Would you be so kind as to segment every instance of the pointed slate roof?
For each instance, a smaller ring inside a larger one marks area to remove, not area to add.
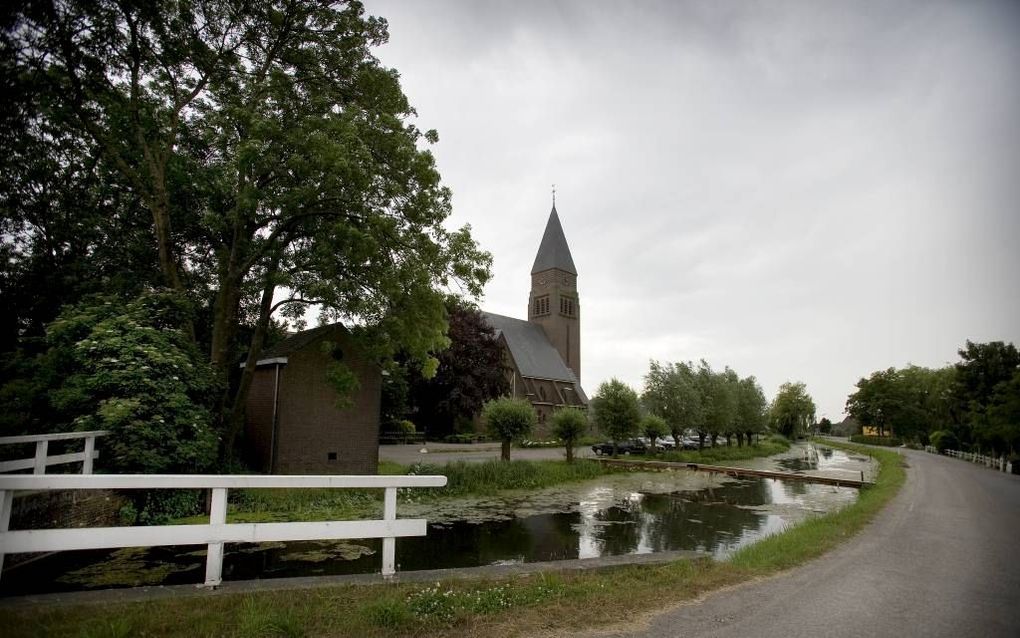
[[[496,333],[497,337],[502,336],[505,340],[516,365],[522,376],[571,383],[584,404],[588,404],[588,399],[574,373],[564,363],[559,353],[548,339],[541,326],[527,321],[483,311],[482,315]]]
[[[554,204],[532,269],[531,275],[554,268],[578,275]]]

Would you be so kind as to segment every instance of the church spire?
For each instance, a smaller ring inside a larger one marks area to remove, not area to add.
[[[558,269],[577,276],[577,272],[555,207],[555,190],[553,190],[553,206],[545,230],[531,273],[534,274],[552,269]]]

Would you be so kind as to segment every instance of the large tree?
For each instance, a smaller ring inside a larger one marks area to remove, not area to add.
[[[162,283],[204,307],[199,319],[181,326],[208,352],[208,360],[223,380],[229,378],[245,348],[248,352],[244,372],[221,398],[220,420],[227,452],[240,428],[246,394],[274,312],[297,317],[309,306],[318,307],[322,319],[359,327],[358,333],[381,357],[401,349],[422,361],[446,345],[443,289],[455,281],[475,296],[488,277],[489,256],[478,249],[466,228],[451,232],[442,225],[450,212],[450,193],[441,183],[431,154],[423,145],[438,140],[434,131],[421,132],[410,120],[415,114],[400,88],[396,71],[383,67],[370,51],[387,40],[386,21],[365,16],[360,2],[144,2],[28,0],[7,14],[2,44],[6,78],[34,109],[31,118],[11,119],[15,126],[50,126],[65,132],[99,166],[111,189],[124,193],[138,205],[125,207],[133,228],[143,224],[137,213],[144,212],[150,253]],[[244,327],[250,327],[251,339],[237,340]],[[113,241],[113,230],[104,225],[105,240]]]
[[[652,360],[644,380],[645,384],[642,401],[647,410],[665,421],[678,449],[682,447],[681,439],[688,429],[698,429],[704,419],[704,410],[693,366],[690,362],[667,363],[663,364]]]
[[[639,401],[637,394],[631,387],[614,378],[599,385],[595,396],[591,402],[593,414],[592,419],[597,429],[613,441],[613,456],[617,457],[617,443],[633,436],[637,433],[641,417]]]
[[[1014,344],[1001,342],[975,343],[968,340],[964,348],[959,351],[962,362],[955,364],[956,382],[954,390],[956,402],[964,427],[962,434],[966,443],[973,443],[984,449],[990,449],[1000,454],[1015,451],[1020,442],[1020,425],[1015,420],[1020,399],[1016,396],[1020,389],[1020,353]]]
[[[816,409],[813,400],[807,392],[805,384],[801,382],[786,382],[781,385],[773,402],[770,409],[770,420],[774,429],[785,436],[792,438],[806,431],[809,426],[814,422]]]
[[[950,428],[955,419],[952,394],[955,372],[953,368],[933,369],[912,366],[902,369],[891,368],[874,372],[869,377],[860,379],[856,386],[856,391],[847,398],[846,409],[850,415],[865,425],[879,428],[880,433],[889,432],[903,438],[926,441],[929,433],[937,430]]]
[[[766,419],[768,404],[763,392],[753,375],[740,380],[737,392],[737,416],[738,432],[742,433],[744,437],[738,436],[738,443],[742,443],[742,439],[746,437],[747,443],[752,444],[752,437],[765,431],[766,427]]]
[[[469,421],[478,414],[486,401],[508,393],[510,389],[502,348],[492,328],[476,308],[457,301],[450,301],[448,314],[450,347],[437,354],[438,366],[433,376],[427,377],[419,365],[409,361],[409,394],[414,421],[428,429],[429,433],[439,435],[453,433],[457,421]]]

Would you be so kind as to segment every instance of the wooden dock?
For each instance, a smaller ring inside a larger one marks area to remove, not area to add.
[[[595,460],[605,464],[641,470],[664,471],[687,470],[726,474],[735,478],[752,477],[772,478],[783,480],[790,480],[856,488],[873,485],[863,480],[863,471],[859,479],[841,478],[785,472],[713,465],[708,464],[643,460],[595,458]]]

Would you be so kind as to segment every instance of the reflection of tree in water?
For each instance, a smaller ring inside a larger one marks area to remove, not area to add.
[[[643,503],[649,498],[646,496],[640,499],[628,500],[619,506],[615,506],[596,512],[593,519],[598,523],[595,534],[601,537],[601,545],[602,555],[622,555],[636,552],[641,538],[641,525],[644,517],[643,510]]]
[[[762,519],[759,513],[741,506],[761,505],[769,502],[768,492],[762,480],[754,480],[728,484],[714,489],[668,494],[649,494],[644,496],[639,505],[632,503],[626,508],[611,508],[595,515],[599,520],[611,524],[601,527],[604,554],[620,554],[651,551],[690,550],[715,551],[722,544],[727,544],[738,539],[749,531],[756,531],[761,527]]]
[[[799,500],[797,497],[802,496],[808,493],[810,485],[808,482],[795,480],[783,480],[779,482],[782,486],[786,494],[789,498]]]
[[[459,521],[449,525],[430,527],[425,537],[411,537],[397,540],[397,561],[403,570],[417,570],[441,567],[465,567],[489,564],[501,560],[510,560],[530,555],[532,544],[531,531],[517,519],[476,523]]]

